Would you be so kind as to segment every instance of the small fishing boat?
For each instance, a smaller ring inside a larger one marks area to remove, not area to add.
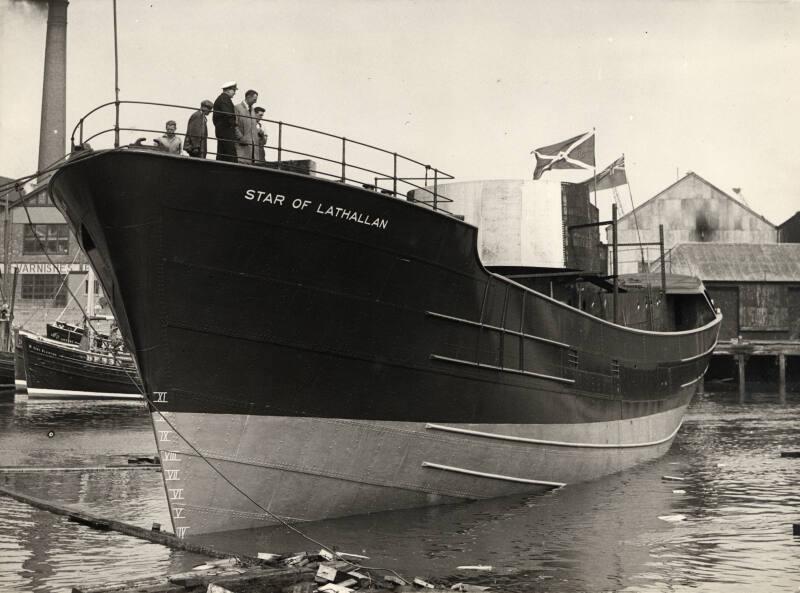
[[[24,364],[27,391],[29,398],[132,399],[142,399],[142,388],[135,365],[130,356],[82,350],[76,347],[52,340],[24,331],[19,331],[19,338]]]

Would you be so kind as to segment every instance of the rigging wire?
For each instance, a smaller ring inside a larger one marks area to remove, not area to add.
[[[68,274],[64,274],[61,283],[55,293],[56,297],[61,291],[64,287],[66,282],[68,278]],[[33,312],[24,323],[20,324],[19,329],[23,329],[27,323],[31,321],[35,316],[38,311],[34,310]],[[63,308],[56,321],[60,320],[67,308],[69,307],[70,303],[68,302],[66,306]],[[74,264],[77,258],[81,251],[78,249],[70,265]],[[83,285],[83,281],[79,286],[79,288]]]
[[[158,413],[170,427],[197,455],[202,460],[227,483],[259,509],[274,520],[306,540],[332,553],[338,560],[343,561],[356,569],[368,571],[379,571],[391,573],[398,577],[410,582],[407,578],[390,568],[369,566],[357,563],[342,557],[336,551],[335,547],[323,543],[313,538],[292,525],[284,519],[261,505],[240,488],[190,442],[182,434],[164,415],[145,393],[142,385],[129,371],[127,367],[122,367],[128,377],[140,392],[146,404]],[[37,242],[51,265],[63,279],[62,284],[67,290],[93,331],[96,331],[91,323],[85,309],[78,300],[66,281],[69,274],[62,275],[50,256],[46,251],[40,237],[34,232]],[[19,191],[20,187],[19,182],[25,179],[29,180],[40,176],[45,173],[59,169],[64,164],[58,164],[70,155],[65,155],[43,170],[31,175],[21,177],[13,181],[0,186],[0,192],[11,185]],[[24,195],[21,201],[30,225],[34,227]]]
[[[61,312],[56,319],[56,322],[60,321],[64,314],[70,306],[72,302],[68,302],[64,307]],[[89,273],[83,281],[82,280],[77,289],[79,290],[86,282],[88,290]],[[76,262],[78,255],[82,252],[78,248],[70,266]],[[57,295],[63,287],[63,285],[67,278],[68,274],[64,276],[64,280],[55,295]]]
[[[51,266],[62,279],[62,283],[56,294],[64,287],[77,305],[85,319],[93,331],[96,331],[89,318],[84,307],[80,303],[67,282],[68,274],[62,274],[46,249],[41,239],[36,231],[28,208],[26,196],[22,193],[22,185],[32,180],[43,176],[48,173],[56,171],[64,166],[64,162],[69,159],[72,153],[67,153],[42,169],[30,174],[25,175],[9,181],[0,185],[0,192],[6,191],[5,195],[11,191],[15,190],[22,196],[19,201],[22,205],[27,217],[28,223],[32,230],[37,243]],[[36,311],[26,320],[27,324],[34,316]],[[48,192],[48,196],[52,200],[48,189],[44,189]],[[79,247],[78,253],[81,251]]]
[[[645,268],[647,288],[647,298],[649,306],[648,311],[648,319],[652,330],[653,329],[654,321],[654,306],[652,280],[650,274],[650,265],[648,260],[646,260],[641,234],[641,230],[638,221],[638,219],[632,195],[631,187],[626,174],[626,185],[628,189],[629,197],[631,204],[634,223],[636,229],[641,257],[642,267]]]
[[[260,504],[240,488],[213,463],[191,442],[185,437],[155,404],[152,400],[143,395],[146,405],[155,411],[189,448],[228,484],[235,490],[268,516],[306,540],[332,553],[336,559],[346,562],[357,569],[389,572],[409,582],[409,580],[390,568],[366,566],[344,558],[336,552],[335,546],[330,546],[319,541],[306,534],[279,516]]]
[[[58,267],[53,261],[50,255],[46,250],[42,241],[38,234],[34,230],[34,235],[48,262],[56,271],[56,273],[63,277],[62,282],[62,286],[66,288],[69,294],[75,302],[82,314],[86,322],[92,330],[93,332],[98,333],[97,332],[92,322],[84,307],[79,301],[67,282],[68,274],[62,274]],[[25,199],[22,202],[30,227],[35,228],[35,224],[33,223]]]

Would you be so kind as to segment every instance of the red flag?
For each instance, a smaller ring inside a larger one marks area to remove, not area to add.
[[[615,187],[620,185],[627,184],[627,180],[625,168],[624,155],[623,155],[594,177],[589,179],[583,183],[588,183],[590,191],[595,188],[598,191]]]
[[[554,169],[591,169],[595,165],[594,142],[594,130],[559,143],[536,149],[532,151],[536,158],[536,165],[533,176],[534,180],[539,179],[544,172]]]

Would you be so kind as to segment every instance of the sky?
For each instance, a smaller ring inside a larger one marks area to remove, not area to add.
[[[619,191],[626,212],[631,199],[638,206],[691,170],[730,194],[736,186],[749,207],[778,225],[800,209],[800,189],[794,176],[800,155],[800,1],[540,0],[118,0],[120,98],[190,105],[218,96],[222,82],[237,80],[240,90],[257,89],[268,118],[319,129],[389,149],[432,165],[460,179],[531,179],[534,163],[531,151],[595,128],[598,170],[625,153],[629,187]],[[17,177],[34,171],[37,162],[47,3],[19,0],[0,0],[0,176]],[[113,0],[71,0],[68,17],[67,98],[68,133],[83,113],[114,98]],[[136,125],[162,128],[162,113],[135,113]],[[575,181],[587,177],[583,172],[555,171],[545,177]]]

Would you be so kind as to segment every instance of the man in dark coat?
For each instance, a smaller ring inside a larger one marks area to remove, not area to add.
[[[235,81],[223,84],[222,91],[213,104],[213,120],[217,142],[217,151],[216,160],[232,162],[237,162],[236,151],[236,118],[234,106],[232,99],[238,89]]]
[[[207,137],[208,137],[206,116],[212,111],[214,103],[207,99],[202,101],[200,110],[194,112],[190,117],[188,121],[184,143],[184,149],[191,157],[200,158],[206,158],[207,152]]]

